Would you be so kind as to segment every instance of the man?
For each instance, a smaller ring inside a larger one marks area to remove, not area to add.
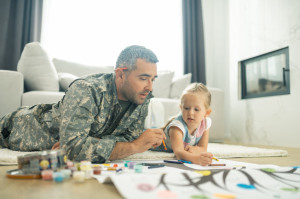
[[[85,160],[89,160],[93,162],[103,162],[123,158],[133,154],[143,152],[152,147],[156,147],[160,145],[165,136],[161,129],[148,129],[143,132],[144,122],[148,112],[148,105],[150,101],[153,81],[157,76],[157,60],[156,56],[152,51],[141,46],[129,46],[122,51],[119,56],[116,64],[115,73],[109,74],[96,74],[75,80],[69,87],[65,95],[61,101],[55,104],[42,104],[31,107],[21,107],[16,111],[3,117],[0,122],[0,146],[15,150],[28,151],[51,149],[52,146],[57,147],[58,143],[61,148],[65,149],[69,159],[77,161]]]

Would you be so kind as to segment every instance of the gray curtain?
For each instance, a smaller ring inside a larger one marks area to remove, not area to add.
[[[202,9],[202,5],[201,0],[182,0],[183,18],[183,34],[184,40],[183,38],[184,44],[184,73],[192,73],[192,82],[201,82],[206,84],[205,67],[205,53],[203,24]]]
[[[43,0],[0,0],[0,69],[5,70],[17,70],[17,64],[25,44],[35,41],[40,41],[41,33],[42,18],[42,14]]]

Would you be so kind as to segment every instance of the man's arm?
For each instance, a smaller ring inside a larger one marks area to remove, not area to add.
[[[85,160],[89,160],[93,162],[104,162],[109,156],[115,144],[115,141],[110,139],[101,139],[93,137],[89,135],[90,130],[95,117],[98,113],[98,106],[96,102],[97,97],[96,92],[93,87],[90,86],[89,83],[81,80],[78,80],[72,84],[69,88],[60,106],[62,106],[60,110],[61,115],[60,130],[60,147],[66,150],[68,158],[72,160],[78,161]]]
[[[160,129],[148,129],[142,133],[137,139],[131,142],[117,142],[109,158],[109,160],[114,160],[123,158],[136,153],[141,153],[147,150],[152,147],[156,147],[160,145],[161,145],[163,139],[166,139],[164,132]]]

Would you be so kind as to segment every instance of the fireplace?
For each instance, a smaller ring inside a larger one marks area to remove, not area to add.
[[[240,92],[240,98],[243,99],[255,98],[282,95],[290,94],[289,54],[289,48],[285,47],[277,50],[260,55],[247,59],[243,60],[239,62]]]

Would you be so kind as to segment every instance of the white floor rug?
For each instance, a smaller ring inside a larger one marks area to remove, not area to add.
[[[222,158],[245,157],[256,157],[279,156],[287,156],[287,151],[283,150],[273,149],[269,149],[253,147],[248,147],[237,145],[233,145],[213,143],[208,143],[208,151],[212,153],[215,157]],[[167,159],[175,159],[174,153],[158,152],[151,151],[147,151],[143,153],[134,154],[124,159],[129,160],[139,160],[146,159],[150,160]],[[14,151],[7,149],[0,149],[0,165],[17,165],[17,156],[26,154],[34,152],[24,152]]]
[[[209,143],[208,146],[208,152],[211,152],[215,157],[222,158],[244,157],[257,157],[278,156],[287,156],[287,151],[283,150],[273,149],[269,149],[253,147],[248,147],[237,145],[220,144],[216,143]],[[174,159],[175,157],[174,153],[173,153],[147,151],[145,152],[132,155],[126,158],[127,159],[129,160],[134,159],[138,160],[139,159]]]

